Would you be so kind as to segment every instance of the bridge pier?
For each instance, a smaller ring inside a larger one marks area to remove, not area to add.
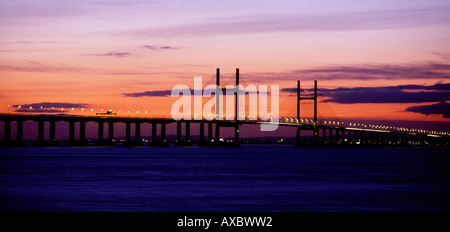
[[[44,140],[44,123],[43,121],[39,121],[38,124],[38,141],[39,145],[43,145],[42,144]]]
[[[166,139],[166,125],[165,123],[161,123],[161,137],[162,143],[166,143],[167,142]]]
[[[11,122],[10,120],[6,120],[5,123],[4,134],[5,132],[4,136],[4,140],[8,142],[10,142],[11,138]]]
[[[87,145],[86,136],[86,132],[85,121],[80,120],[79,123],[79,140],[76,140],[75,137],[75,123],[78,123],[75,121],[69,121],[69,139],[66,143],[67,146],[85,146]],[[54,146],[57,145],[55,142],[50,139],[49,144]],[[50,127],[52,127],[52,122],[50,122]],[[54,129],[55,128],[51,128],[50,130]]]
[[[239,130],[239,123],[240,122],[236,121],[235,130],[235,142],[234,140],[235,146],[239,146],[240,145]]]
[[[326,132],[326,127],[323,127],[322,130],[322,140],[323,144],[326,144],[327,143]]]
[[[382,133],[381,136],[381,144],[383,145],[387,145],[387,133]]]
[[[370,143],[371,145],[375,145],[376,143],[376,133],[374,132],[369,132],[370,134]]]
[[[17,123],[17,140],[19,143],[23,142],[23,122],[22,120],[18,120]]]
[[[182,138],[182,122],[178,121],[177,124],[177,131],[175,145],[180,145],[184,146],[187,145],[191,145],[190,130],[190,124],[189,122],[185,122],[185,128],[184,141]]]
[[[49,126],[49,140],[52,141],[56,141],[56,122],[53,120],[51,120]]]
[[[75,139],[75,123],[74,121],[70,121],[69,124],[69,143],[74,143]]]
[[[204,124],[202,121],[200,124],[200,134],[199,143],[202,144],[204,143]]]
[[[359,134],[360,144],[366,144],[367,142],[366,137],[366,133],[362,131],[360,131]]]
[[[182,126],[180,121],[178,121],[177,124],[177,130],[176,139],[176,143],[181,143],[181,136]]]
[[[214,143],[218,144],[220,141],[220,126],[217,122],[216,124],[215,131],[215,136]]]
[[[103,122],[98,122],[98,137],[97,142],[100,146],[103,143],[104,139],[103,130],[104,132],[103,127],[104,127]]]
[[[135,142],[137,145],[141,145],[141,139],[140,128],[140,124],[141,123],[137,122],[135,124]]]
[[[213,135],[213,131],[212,124],[210,121],[208,124],[208,143],[211,143],[212,141]]]
[[[131,124],[130,122],[126,122],[126,131],[125,142],[126,144],[130,144],[131,140]]]
[[[334,143],[339,144],[340,140],[339,129],[337,128],[336,127],[335,132],[336,142]]]
[[[330,144],[334,143],[333,142],[333,137],[332,132],[333,130],[331,126],[329,129],[329,137],[328,135],[329,139],[328,137],[329,143]]]
[[[152,124],[152,134],[151,145],[156,146],[165,146],[167,145],[166,136],[166,123],[160,123],[160,141],[158,141],[157,136],[157,124],[159,124],[155,122],[153,123]]]
[[[86,123],[85,121],[81,121],[80,124],[80,142],[82,143],[86,143]]]
[[[349,130],[348,131],[348,144],[353,144],[353,136],[352,135],[353,131]]]
[[[185,142],[189,144],[191,140],[190,137],[190,124],[191,123],[187,122],[185,124]]]
[[[346,130],[343,128],[339,129],[341,130],[341,143],[344,144],[346,143]]]
[[[300,134],[300,126],[297,126],[296,131],[296,145],[300,145],[301,141]]]
[[[155,145],[157,141],[157,127],[156,129],[157,124],[156,123],[152,123],[152,135],[151,139],[152,137],[151,141],[152,145]]]
[[[113,143],[114,141],[114,122],[109,122],[108,125],[108,143]]]

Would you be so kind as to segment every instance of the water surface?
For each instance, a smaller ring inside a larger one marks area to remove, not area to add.
[[[25,148],[0,148],[0,211],[114,211],[156,212],[167,211],[286,211],[291,212],[308,211],[450,211],[450,159],[448,149],[424,148],[300,148],[280,146],[252,146],[237,148],[177,147],[143,147]]]

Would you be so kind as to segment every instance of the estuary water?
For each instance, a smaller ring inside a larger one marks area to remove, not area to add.
[[[219,147],[95,147],[21,148],[0,148],[0,211],[57,211],[84,212],[89,211],[130,212],[261,212],[311,212],[315,211],[326,212],[342,211],[347,212],[378,211],[450,211],[450,156],[448,148],[298,148],[287,146],[268,146]]]

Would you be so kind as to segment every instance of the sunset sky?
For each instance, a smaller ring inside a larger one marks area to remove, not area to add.
[[[182,0],[167,1],[103,0],[90,1],[24,0],[0,0],[0,112],[14,112],[17,106],[44,106],[45,111],[55,108],[73,108],[81,114],[81,108],[100,110],[151,112],[160,115],[169,113],[172,103],[178,99],[164,93],[180,83],[193,87],[194,76],[202,76],[204,85],[214,84],[216,67],[221,69],[223,85],[233,84],[235,68],[240,67],[241,84],[270,85],[280,85],[280,115],[285,116],[296,116],[295,88],[297,79],[302,80],[302,87],[307,91],[313,87],[313,80],[318,79],[320,92],[319,117],[346,120],[432,121],[450,125],[450,0],[381,0],[375,1],[355,0],[277,1],[260,0],[256,1]],[[304,103],[302,115],[311,117],[311,104]]]

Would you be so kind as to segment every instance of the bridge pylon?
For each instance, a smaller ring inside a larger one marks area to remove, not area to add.
[[[239,68],[236,68],[236,81],[235,88],[233,89],[228,89],[234,91],[235,99],[235,122],[234,127],[235,135],[235,139],[234,143],[239,146]],[[216,120],[218,120],[221,113],[222,106],[220,105],[219,96],[220,91],[218,90],[227,91],[227,89],[228,88],[220,88],[220,70],[218,67],[216,70],[216,89],[217,87],[216,96]],[[220,123],[216,123],[216,130],[215,143],[219,143],[220,141]]]
[[[300,80],[297,80],[297,120],[299,123],[300,119],[300,101],[305,100],[313,100],[314,102],[314,120],[313,124],[314,138],[314,144],[317,144],[319,140],[319,134],[317,116],[317,80],[314,80],[314,96],[312,97],[301,97],[300,94]],[[300,143],[300,127],[297,127],[296,136],[296,144],[299,145]]]

